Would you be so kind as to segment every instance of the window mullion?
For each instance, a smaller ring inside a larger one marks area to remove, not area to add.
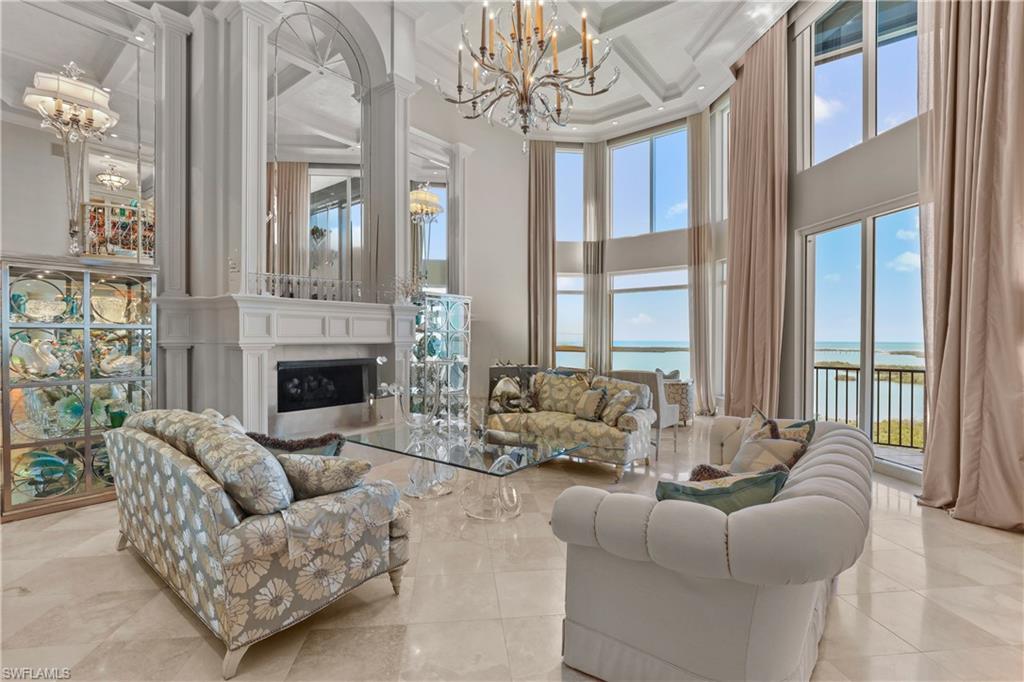
[[[864,51],[863,58],[863,136],[864,142],[876,135],[877,127],[877,107],[876,103],[877,93],[877,32],[876,28],[877,18],[877,5],[876,0],[862,0],[863,38],[862,42]]]
[[[648,180],[649,194],[649,233],[655,232],[654,215],[654,205],[655,183],[654,173],[656,148],[653,142],[653,136],[648,138],[647,143],[649,150],[648,156],[649,160],[649,176]]]

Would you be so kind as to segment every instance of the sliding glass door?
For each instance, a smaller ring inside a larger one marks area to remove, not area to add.
[[[917,206],[867,217],[845,225],[807,234],[804,245],[805,283],[805,366],[804,395],[806,415],[820,420],[837,421],[856,426],[868,433],[878,446],[877,457],[905,466],[922,468],[925,437],[925,372]]]

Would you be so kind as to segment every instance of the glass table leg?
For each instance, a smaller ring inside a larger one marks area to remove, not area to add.
[[[409,472],[409,484],[403,489],[403,493],[409,497],[421,499],[432,499],[453,493],[453,483],[456,478],[456,472],[452,467],[426,460],[416,459],[411,466]]]
[[[478,475],[460,492],[460,504],[467,515],[473,518],[492,521],[503,521],[513,519],[521,513],[522,501],[520,495],[507,476],[498,476]]]

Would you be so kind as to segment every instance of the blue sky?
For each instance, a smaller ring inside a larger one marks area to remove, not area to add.
[[[916,207],[876,218],[875,249],[875,342],[923,342],[918,209]],[[815,242],[815,342],[835,341],[851,342],[860,340],[861,227],[859,223],[817,235]]]

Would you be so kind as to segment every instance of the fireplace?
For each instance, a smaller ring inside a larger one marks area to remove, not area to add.
[[[282,361],[277,364],[277,411],[281,413],[362,403],[377,384],[375,359],[365,359],[347,359],[304,361]]]

